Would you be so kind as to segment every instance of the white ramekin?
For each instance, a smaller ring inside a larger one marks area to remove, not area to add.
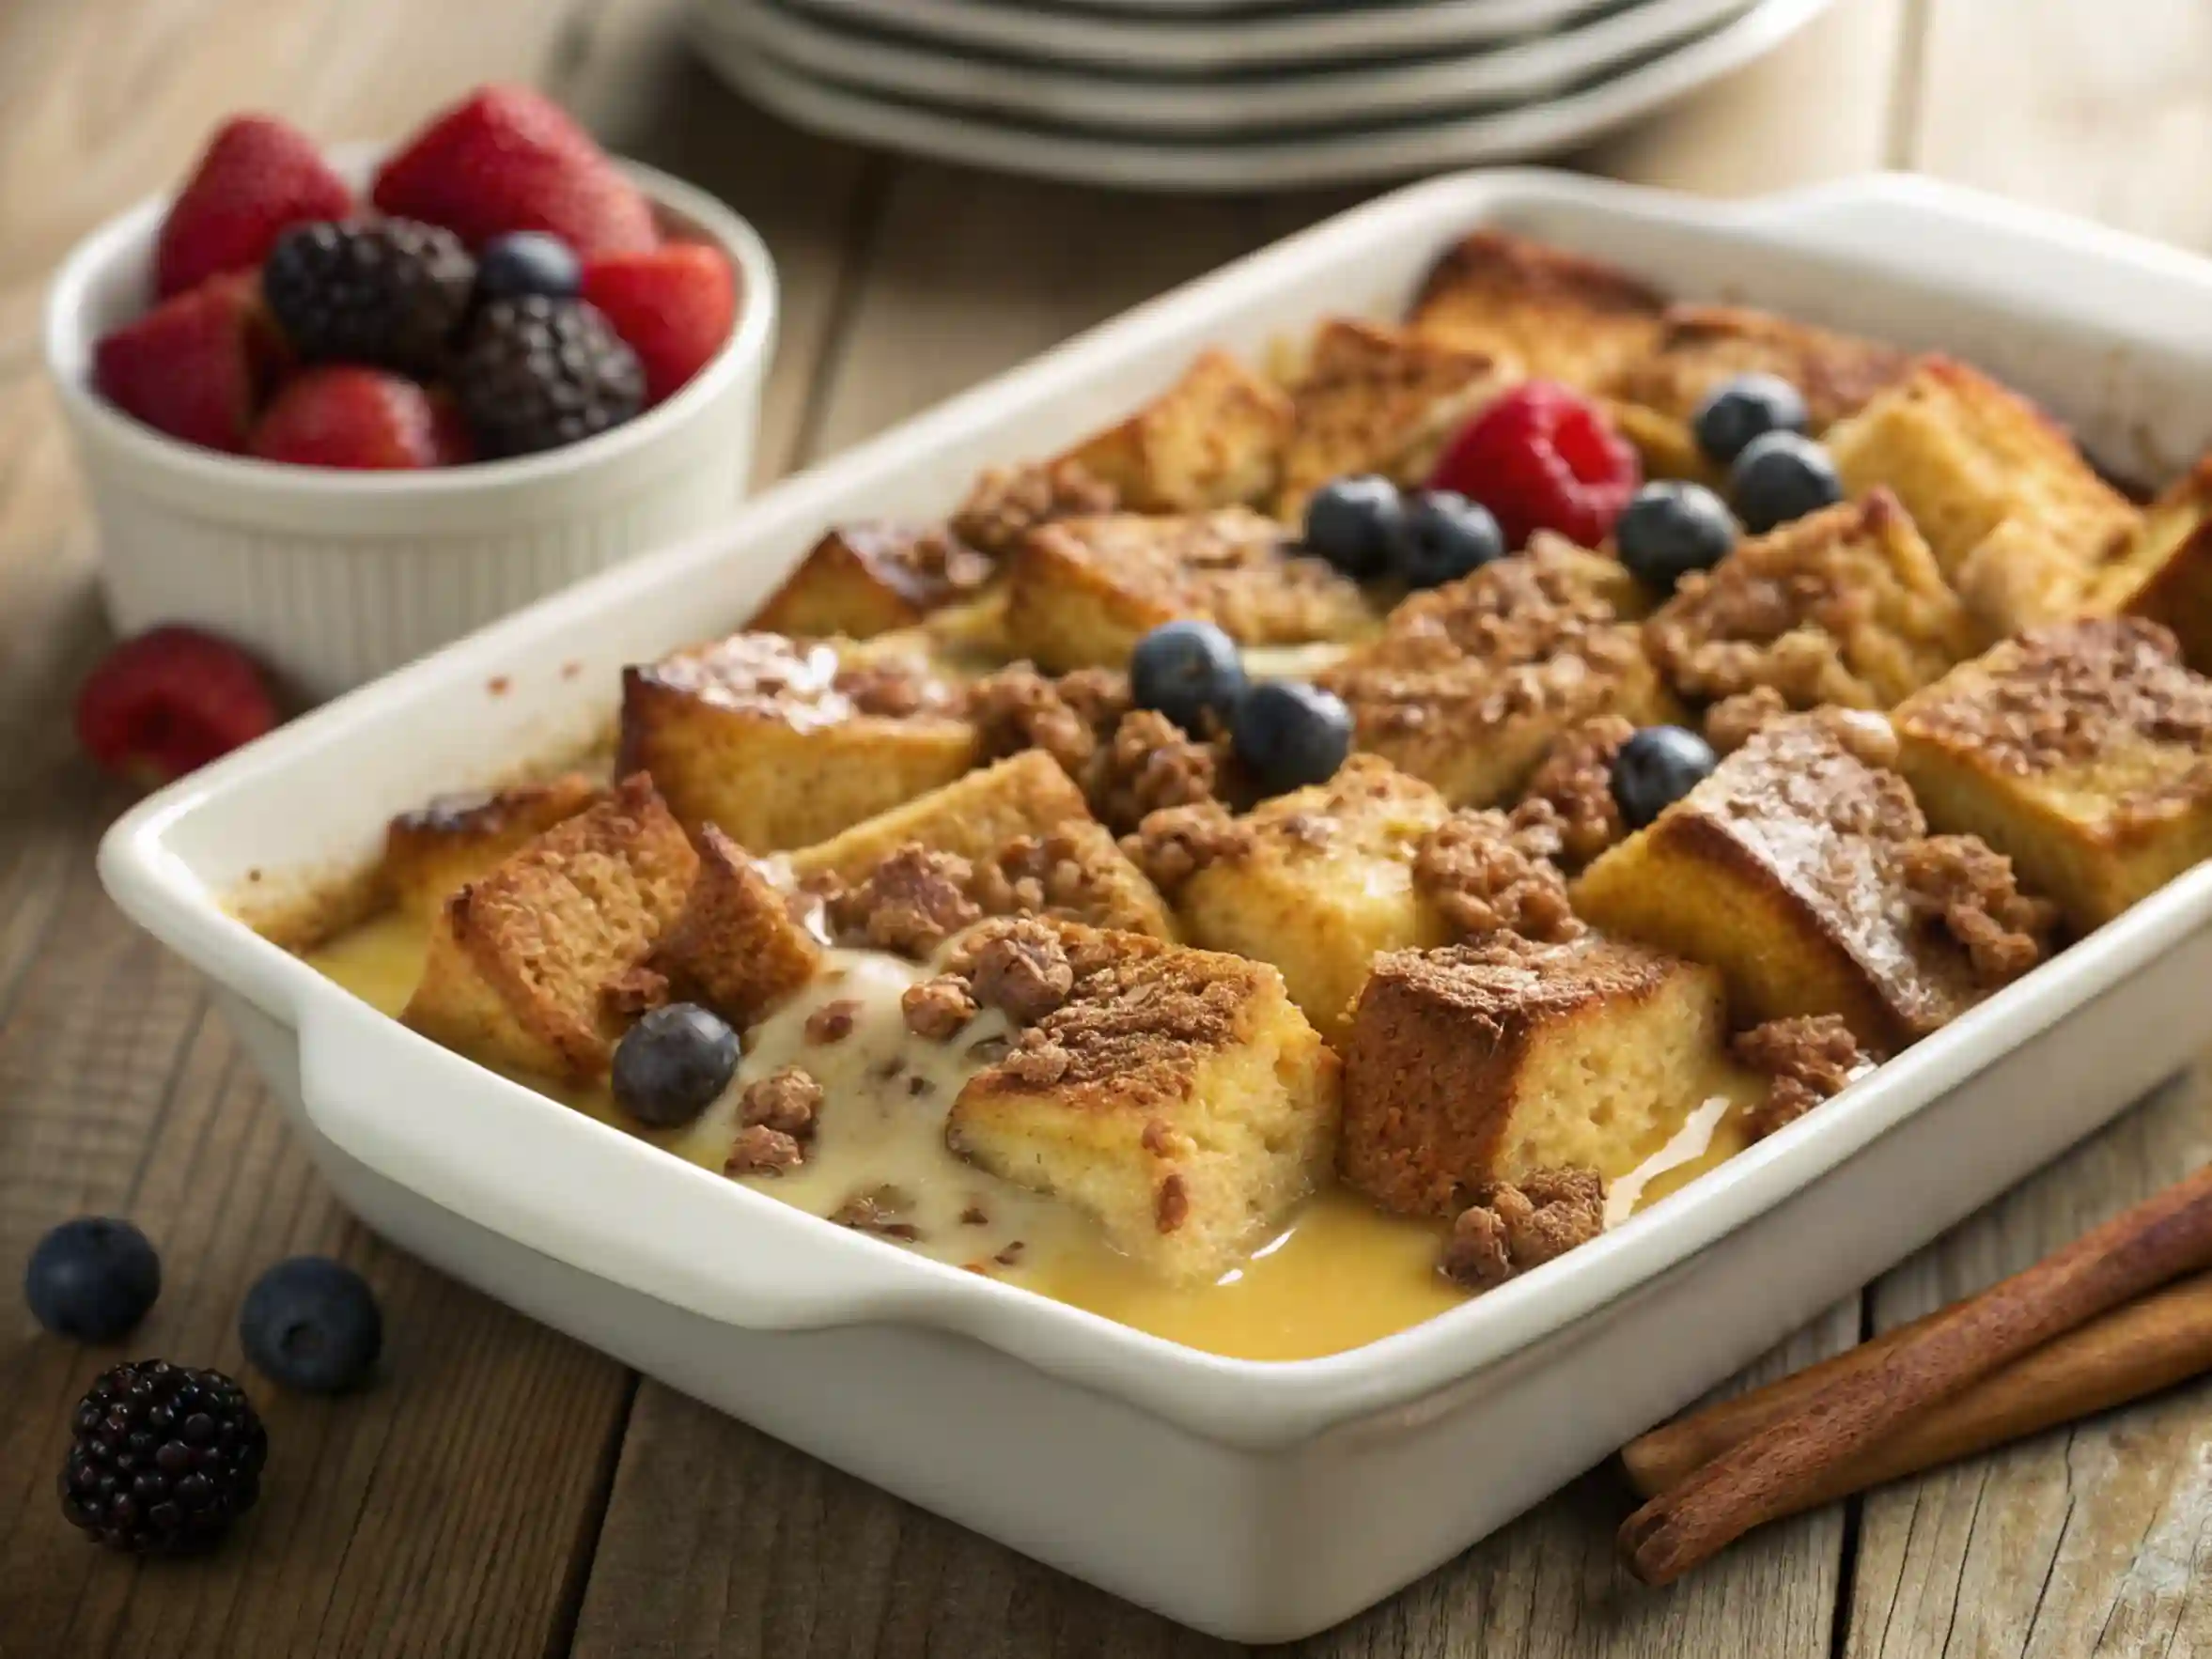
[[[742,497],[750,473],[761,393],[775,333],[778,298],[773,261],[754,228],[709,194],[648,167],[620,163],[655,203],[664,229],[719,244],[737,270],[740,310],[730,341],[693,381],[662,405],[596,439],[540,455],[428,472],[359,472],[275,464],[208,450],[161,434],[113,407],[92,386],[93,349],[101,333],[140,314],[149,302],[152,246],[168,197],[145,201],[91,233],[65,261],[48,295],[43,340],[99,522],[103,588],[112,623],[126,634],[164,622],[191,622],[242,644],[296,692],[319,700],[374,678],[573,581],[713,523]],[[358,185],[368,178],[376,151],[350,146],[334,152],[334,164]]]

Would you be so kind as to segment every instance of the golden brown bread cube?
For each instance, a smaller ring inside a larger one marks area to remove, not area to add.
[[[1085,441],[1066,456],[1115,490],[1124,509],[1151,513],[1180,513],[1263,502],[1274,489],[1282,449],[1294,421],[1290,399],[1279,386],[1250,370],[1224,349],[1202,350],[1174,385],[1125,420]]]
[[[974,861],[985,858],[1017,836],[1038,835],[1067,823],[1087,821],[1091,815],[1083,792],[1052,758],[1040,750],[1026,750],[950,782],[789,855],[790,872],[803,885],[827,877],[856,886],[885,858],[913,842]]]
[[[1706,457],[1690,424],[1699,403],[1722,381],[1749,372],[1773,373],[1798,388],[1806,399],[1810,426],[1818,433],[1908,371],[1908,355],[1883,345],[1745,307],[1679,304],[1670,306],[1647,350],[1627,362],[1608,385],[1615,424],[1641,454],[1647,475],[1724,485],[1726,469]]]
[[[1414,860],[1424,838],[1444,822],[1451,809],[1433,786],[1399,771],[1379,756],[1354,754],[1330,782],[1270,798],[1242,816],[1239,850],[1201,868],[1176,892],[1176,910],[1191,942],[1270,963],[1281,971],[1290,996],[1327,1040],[1337,1044],[1345,1033],[1351,1002],[1378,952],[1449,941],[1453,933],[1413,879]]]
[[[685,904],[651,952],[650,967],[667,980],[671,997],[707,1007],[741,1031],[812,979],[823,963],[823,945],[803,919],[807,908],[714,825],[707,825],[698,834],[699,871]]]
[[[1896,494],[1925,538],[1941,568],[1989,639],[2083,609],[2091,583],[2116,546],[2133,535],[2140,518],[2133,506],[2099,478],[2062,427],[2026,399],[1963,364],[1939,356],[1920,359],[1910,375],[1830,430],[1826,439],[1848,494],[1861,495],[1885,485]]]
[[[748,632],[624,672],[619,768],[648,772],[678,819],[690,828],[716,823],[742,847],[756,854],[809,845],[964,774],[978,757],[974,728],[958,713],[958,691],[918,650],[876,648]]]
[[[1391,612],[1380,637],[1316,677],[1347,702],[1355,718],[1357,748],[1383,755],[1403,771],[1434,784],[1453,805],[1490,806],[1518,795],[1558,734],[1597,714],[1618,713],[1639,725],[1667,721],[1679,712],[1617,606],[1632,582],[1617,562],[1544,537],[1522,555],[1500,560],[1456,581],[1410,597]]]
[[[1739,1022],[1828,1014],[1840,1016],[1868,1050],[1889,1054],[1946,1023],[1994,986],[1953,935],[1917,905],[1907,871],[1928,829],[1902,777],[1875,761],[1895,745],[1879,716],[1795,716],[1768,724],[1655,821],[1597,859],[1572,888],[1577,913],[1602,930],[1720,968]]]
[[[1339,1109],[1337,1060],[1293,1004],[1274,969],[1238,957],[1064,923],[1014,923],[1051,930],[1070,971],[1067,989],[1049,1014],[1021,1022],[1014,1050],[967,1081],[954,1102],[945,1135],[953,1150],[990,1172],[1065,1202],[1097,1219],[1110,1244],[1164,1279],[1192,1284],[1219,1277],[1266,1236],[1325,1173],[1333,1149]]]
[[[1413,333],[1518,364],[1526,374],[1593,392],[1608,384],[1628,362],[1649,351],[1657,341],[1664,302],[1656,289],[1600,261],[1491,228],[1468,234],[1445,252],[1429,272],[1411,307],[1407,325]]]
[[[1618,398],[1686,425],[1700,404],[1720,383],[1746,373],[1770,373],[1790,383],[1804,396],[1811,428],[1817,433],[1864,406],[1876,395],[1904,378],[1911,364],[1910,355],[1892,347],[1748,307],[1677,303],[1668,308],[1650,351],[1626,365],[1611,389]]]
[[[604,792],[583,773],[568,773],[541,782],[522,783],[478,794],[444,796],[393,818],[387,830],[380,879],[382,887],[404,914],[428,922],[457,889],[485,874],[536,836],[593,804]]]
[[[1918,694],[1894,712],[1902,767],[1929,818],[1941,830],[1974,834],[2012,859],[2030,885],[2058,901],[2076,928],[2094,929],[2212,854],[2212,681],[2184,666],[2170,632],[2136,617],[2058,623],[1999,645]]]
[[[2090,609],[2095,612],[2138,615],[2164,626],[2175,635],[2186,661],[2200,674],[2212,674],[2212,456],[2207,456],[2146,507],[2139,532],[2119,549],[2113,564],[2103,573]]]
[[[1490,1181],[1517,1182],[1543,1170],[1586,1167],[1611,1179],[1625,1174],[1675,1133],[1687,1114],[1730,1081],[1726,998],[1719,972],[1643,947],[1590,936],[1564,943],[1534,944],[1507,934],[1488,944],[1392,952],[1378,958],[1352,1011],[1344,1068],[1344,1116],[1337,1164],[1346,1182],[1392,1212],[1412,1216],[1454,1217]]]
[[[957,860],[967,868],[966,895],[984,914],[1036,912],[1166,939],[1176,934],[1160,892],[1121,850],[1110,831],[1092,817],[1083,794],[1058,763],[1041,750],[1026,750],[858,825],[827,842],[793,852],[787,861],[794,879],[804,889],[833,892],[860,891],[893,856],[918,847]]]
[[[1310,493],[1335,477],[1375,472],[1410,484],[1424,474],[1444,440],[1481,405],[1519,377],[1518,366],[1482,351],[1363,321],[1333,318],[1320,324],[1304,373],[1292,391],[1296,420],[1283,455],[1275,514],[1289,523],[1301,521]]]
[[[1280,644],[1351,638],[1373,628],[1373,615],[1357,585],[1318,559],[1297,556],[1279,524],[1246,508],[1229,507],[1200,514],[1167,516],[1119,514],[1055,522],[1032,533],[1009,561],[1006,634],[1011,651],[1054,672],[1090,666],[1122,666],[1144,633],[1172,619],[1213,620],[1241,643]]]
[[[541,834],[446,901],[431,931],[423,977],[401,1016],[408,1025],[444,1045],[496,1065],[553,1078],[588,1079],[604,1074],[625,1025],[626,983],[682,907],[697,872],[699,856],[647,779],[631,775],[603,800]]]
[[[748,623],[748,630],[801,637],[865,639],[915,625],[948,605],[974,597],[994,571],[993,560],[959,543],[942,528],[866,519],[830,529]]]
[[[1878,488],[1859,501],[1841,503],[1743,541],[1711,570],[1685,575],[1675,595],[1645,623],[1644,643],[1652,659],[1675,690],[1693,701],[1710,702],[1769,685],[1793,707],[1807,710],[1823,704],[1886,708],[1941,674],[1974,650],[1974,629],[1908,515],[1888,489]]]

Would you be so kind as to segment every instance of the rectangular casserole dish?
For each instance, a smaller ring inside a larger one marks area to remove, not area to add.
[[[980,465],[1044,454],[1127,411],[1212,342],[1254,354],[1329,310],[1395,314],[1440,249],[1473,225],[1493,223],[1613,260],[1687,297],[1737,300],[1971,359],[2056,409],[2108,467],[2158,479],[2212,441],[2212,266],[2130,238],[1916,179],[1880,178],[1726,206],[1538,171],[1450,177],[1380,199],[1153,302],[755,500],[717,533],[584,583],[336,703],[149,799],[117,825],[101,848],[102,878],[127,913],[201,968],[332,1185],[371,1226],[491,1295],[832,1463],[1096,1584],[1227,1638],[1299,1637],[1364,1607],[1486,1534],[2084,1135],[2192,1058],[2212,962],[2212,866],[2203,866],[1805,1118],[1583,1248],[1425,1326],[1333,1357],[1275,1365],[1208,1357],[817,1220],[509,1083],[381,1016],[241,923],[226,907],[241,891],[366,863],[390,814],[604,725],[621,667],[739,624],[833,519],[945,511]]]

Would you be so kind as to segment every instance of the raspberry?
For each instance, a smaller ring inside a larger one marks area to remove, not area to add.
[[[523,455],[578,442],[632,418],[644,405],[645,380],[639,359],[597,308],[586,302],[533,295],[486,304],[472,329],[455,370],[455,391],[480,452],[489,457]]]
[[[1430,488],[1456,491],[1487,506],[1497,519],[1510,549],[1522,549],[1536,530],[1551,530],[1586,548],[1597,548],[1642,481],[1636,452],[1613,429],[1598,407],[1564,386],[1541,380],[1523,383],[1492,401],[1447,446],[1429,479]]]
[[[267,732],[278,722],[275,707],[258,669],[241,650],[225,641],[189,628],[166,625],[122,643],[94,670],[80,691],[76,706],[76,728],[82,747],[105,769],[144,783],[160,783],[179,777]]]
[[[210,1546],[256,1501],[268,1446],[265,1429],[241,1388],[219,1371],[184,1369],[155,1358],[117,1366],[100,1377],[76,1408],[72,1443],[59,1484],[65,1517],[96,1541],[133,1553],[181,1553]]]
[[[279,238],[263,269],[263,289],[269,307],[304,359],[373,364],[431,378],[442,368],[449,343],[468,307],[476,271],[474,260],[452,231],[402,218],[358,224],[314,223],[294,227]]]

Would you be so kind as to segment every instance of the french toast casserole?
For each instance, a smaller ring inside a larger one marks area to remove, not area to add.
[[[1802,1116],[2212,852],[2212,460],[2145,505],[2108,482],[2037,407],[1969,365],[1739,307],[1680,302],[1589,258],[1486,229],[1447,250],[1401,320],[1331,318],[1267,370],[1208,349],[1151,402],[1070,449],[985,473],[940,521],[835,524],[742,628],[623,672],[616,738],[596,761],[488,793],[436,798],[390,825],[375,914],[307,947],[312,964],[442,1045],[825,1221],[1225,1355],[1291,1359],[1359,1346],[1547,1263]]]

